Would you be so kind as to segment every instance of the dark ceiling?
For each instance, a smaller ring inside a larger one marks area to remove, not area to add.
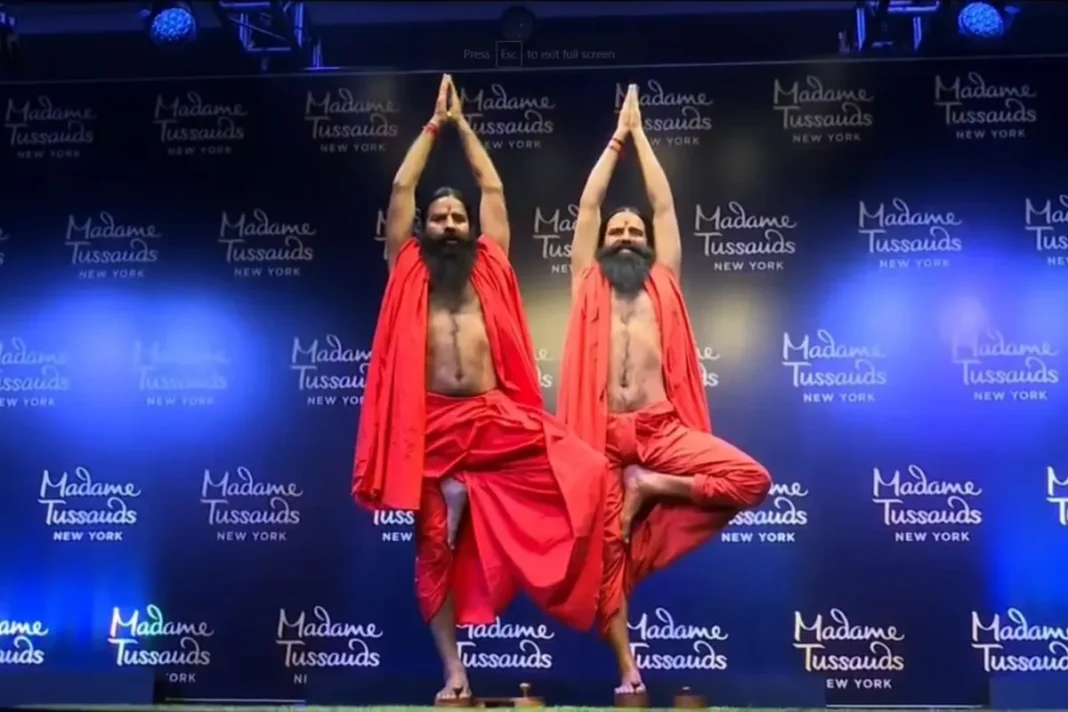
[[[845,0],[804,1],[786,2],[770,0],[764,2],[525,2],[377,2],[311,1],[304,3],[313,24],[325,27],[422,22],[496,21],[509,6],[522,5],[530,9],[540,18],[640,17],[689,15],[826,11],[849,12],[857,3]],[[19,19],[19,31],[23,34],[68,34],[142,30],[137,13],[151,3],[115,1],[74,3],[52,2],[11,2],[5,3]],[[219,26],[208,2],[192,2],[199,24],[207,28]]]
[[[605,66],[769,62],[793,62],[837,56],[839,34],[855,28],[857,2],[841,0],[780,2],[521,2],[536,15],[535,32],[524,46],[532,54],[563,48],[585,48],[610,59],[598,63]],[[181,50],[163,52],[151,44],[140,12],[151,3],[118,1],[106,3],[0,2],[17,20],[22,47],[18,72],[4,71],[6,81],[64,80],[109,77],[242,74],[265,70],[261,57],[244,52],[207,1],[192,3],[201,30],[198,42]],[[313,32],[321,38],[327,68],[374,71],[473,71],[503,68],[492,60],[473,61],[472,56],[489,56],[503,37],[500,16],[516,2],[331,2],[304,2]],[[1023,9],[1008,37],[993,44],[976,44],[959,39],[955,24],[956,12],[943,0],[942,28],[931,32],[924,51],[938,56],[1048,54],[1068,51],[1068,1],[1018,3]],[[308,63],[295,54],[270,61],[271,72],[301,72]]]

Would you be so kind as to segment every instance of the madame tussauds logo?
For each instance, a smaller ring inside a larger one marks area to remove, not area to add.
[[[248,213],[242,212],[234,216],[222,211],[218,242],[225,246],[225,262],[232,267],[234,276],[240,278],[255,278],[268,277],[285,278],[300,277],[302,265],[311,262],[315,256],[314,248],[308,243],[317,236],[317,231],[307,222],[297,223],[275,222],[263,209],[257,208]]]
[[[472,94],[466,87],[459,90],[467,119],[474,131],[481,137],[489,150],[501,149],[528,150],[541,148],[541,138],[555,133],[555,125],[551,116],[557,106],[550,97],[509,94],[503,84],[495,83],[486,88],[481,88]]]
[[[348,88],[339,88],[319,93],[308,91],[305,98],[304,117],[310,128],[310,137],[322,153],[383,153],[399,133],[397,122],[401,109],[393,100],[378,100],[357,98]]]
[[[665,608],[655,608],[652,621],[647,613],[642,614],[637,624],[628,624],[628,628],[636,633],[637,639],[629,643],[639,670],[695,670],[720,671],[728,669],[728,660],[719,644],[728,640],[728,636],[719,625],[699,626],[676,623],[671,613]]]
[[[914,212],[902,198],[893,198],[889,203],[867,204],[863,201],[859,201],[858,233],[867,245],[869,254],[878,257],[879,269],[942,268],[950,266],[950,257],[961,252],[963,248],[962,239],[956,235],[957,229],[965,223],[952,212]]]
[[[510,94],[503,84],[493,83],[489,87],[479,89],[473,93],[465,87],[459,89],[465,115],[472,129],[480,136],[488,150],[532,150],[542,148],[541,139],[555,133],[554,113],[556,106],[550,97],[515,94]]]
[[[77,270],[77,278],[83,280],[118,280],[141,279],[145,277],[145,268],[159,261],[158,242],[164,237],[154,224],[142,225],[124,224],[117,222],[112,214],[102,210],[98,215],[83,218],[73,215],[68,216],[64,244],[71,250],[71,266]]]
[[[1051,465],[1047,469],[1047,502],[1054,505],[1056,508],[1058,524],[1063,527],[1068,527],[1068,476],[1063,479],[1058,478],[1055,470]]]
[[[639,100],[644,131],[649,134],[650,143],[654,146],[664,144],[674,146],[694,146],[700,144],[700,134],[714,129],[712,119],[708,115],[709,109],[714,103],[712,98],[703,91],[692,93],[678,93],[667,91],[658,80],[648,80],[640,87]],[[615,108],[617,112],[622,108],[628,90],[628,84],[615,83]]]
[[[979,72],[969,72],[965,75],[944,76],[940,74],[934,77],[934,106],[938,108],[944,124],[953,131],[956,140],[1021,139],[1026,137],[1026,127],[1037,122],[1038,118],[1034,104],[1038,97],[1037,92],[1026,83],[1017,86],[989,84]]]
[[[506,623],[499,618],[490,624],[458,627],[458,647],[464,666],[469,669],[552,669],[553,656],[542,648],[556,636],[545,624],[525,625]]]
[[[208,639],[214,635],[213,629],[205,622],[192,623],[166,619],[162,611],[158,606],[150,604],[142,611],[136,608],[125,615],[120,607],[113,608],[108,634],[108,643],[115,646],[117,667],[173,667],[192,668],[205,667],[211,664],[211,652],[204,647]],[[195,682],[195,671],[181,674],[181,680],[186,683]]]
[[[539,255],[542,260],[549,263],[551,272],[555,274],[570,274],[571,268],[570,261],[575,225],[578,215],[578,205],[570,204],[564,209],[556,208],[551,212],[535,206],[532,237],[540,246]]]
[[[794,612],[793,647],[803,652],[804,671],[827,675],[827,690],[839,689],[890,690],[893,682],[892,675],[905,670],[905,660],[901,653],[901,644],[906,638],[895,626],[875,626],[854,624],[841,609],[831,608],[826,617],[821,613],[807,622],[801,612]]]
[[[280,608],[276,632],[276,642],[283,650],[283,663],[285,668],[297,670],[312,668],[378,668],[381,663],[381,654],[372,649],[372,645],[383,637],[383,633],[375,623],[355,624],[333,620],[325,607],[315,606],[310,617],[304,609],[294,615]],[[306,684],[307,673],[296,672],[293,677],[294,684]]]
[[[736,272],[781,271],[785,268],[784,258],[796,254],[796,244],[790,237],[798,224],[788,215],[766,215],[748,212],[741,203],[730,201],[725,207],[717,205],[711,213],[706,213],[700,202],[695,206],[694,235],[703,241],[703,256],[713,259],[713,270]]]
[[[774,79],[772,109],[781,115],[782,130],[787,133],[794,144],[812,144],[861,142],[864,130],[873,127],[874,117],[870,110],[875,99],[864,89],[842,89],[825,87],[819,78],[806,75],[803,86],[799,80],[784,84],[779,78]]]
[[[231,362],[230,356],[222,349],[203,348],[192,344],[181,343],[176,339],[166,339],[162,341],[144,342],[138,341],[134,344],[132,361],[138,377],[138,391],[143,394],[145,405],[156,407],[205,407],[215,405],[215,395],[229,389],[228,373]]]
[[[123,542],[125,530],[137,524],[139,516],[135,507],[142,491],[131,482],[119,483],[95,480],[88,468],[80,466],[73,469],[73,473],[64,470],[57,478],[47,470],[43,471],[38,494],[38,502],[45,510],[44,520],[53,541],[70,542],[90,541],[95,542]]]
[[[369,350],[351,349],[346,347],[338,336],[327,333],[322,339],[316,338],[308,343],[295,336],[292,343],[290,368],[298,374],[297,388],[305,398],[306,405],[315,407],[332,406],[358,406],[362,403],[367,374],[370,364],[371,354]]]
[[[231,154],[235,146],[246,139],[247,110],[239,103],[227,104],[206,102],[196,91],[190,91],[179,96],[157,95],[153,115],[153,123],[159,127],[160,142],[166,149],[166,155],[176,157]]]
[[[70,390],[70,381],[66,374],[70,362],[67,352],[42,351],[31,348],[23,337],[15,336],[5,340],[0,339],[0,408],[35,407],[55,407],[57,395]]]
[[[216,532],[216,541],[287,541],[287,530],[300,524],[301,514],[297,507],[304,492],[294,483],[277,483],[258,481],[254,478],[249,468],[238,466],[233,473],[228,469],[214,480],[210,470],[204,469],[200,495],[202,504],[206,505],[208,512],[208,523]]]
[[[917,465],[908,465],[904,477],[901,470],[894,470],[893,475],[884,475],[879,468],[874,468],[872,500],[878,506],[883,524],[894,532],[894,541],[907,543],[944,542],[970,542],[970,529],[982,524],[982,512],[976,504],[983,491],[972,481],[948,482],[929,479],[925,471]]]
[[[974,610],[971,616],[971,630],[972,648],[981,651],[983,670],[988,673],[1029,672],[1068,672],[1068,625],[1032,624],[1020,609],[1008,608],[1004,616],[995,613],[987,624]]]
[[[887,358],[879,345],[854,345],[838,342],[828,329],[817,329],[814,340],[808,333],[798,338],[788,333],[783,333],[782,364],[791,373],[791,386],[801,391],[803,403],[871,403],[876,401],[876,390],[888,385],[888,376],[881,364]]]
[[[1033,236],[1036,252],[1045,257],[1046,265],[1052,267],[1068,267],[1068,235],[1064,231],[1068,221],[1068,195],[1061,194],[1056,197],[1056,205],[1051,199],[1039,200],[1025,199],[1025,230]]]
[[[798,530],[807,526],[809,522],[809,513],[805,508],[805,501],[809,495],[809,490],[797,482],[778,482],[772,484],[769,494],[764,503],[759,509],[740,512],[730,522],[728,529],[720,534],[721,541],[728,543],[753,543],[790,544],[795,543]]]
[[[413,541],[413,529],[415,522],[415,513],[408,511],[379,510],[373,512],[373,523],[375,527],[381,529],[381,541],[388,543],[401,543]]]
[[[1051,391],[1060,384],[1060,373],[1055,367],[1059,360],[1059,351],[1046,341],[1024,342],[1009,342],[999,330],[991,329],[982,331],[969,329],[953,334],[951,346],[951,361],[960,367],[963,386],[972,393],[973,400],[987,402],[1021,402],[1048,401]]]
[[[701,371],[703,384],[706,389],[714,388],[720,385],[720,376],[716,370],[716,364],[721,358],[721,354],[710,346],[697,346],[697,353],[698,363]]]
[[[374,239],[382,244],[382,257],[384,261],[388,260],[388,256],[389,248],[386,242],[387,240],[386,232],[387,222],[387,210],[381,209],[377,211]],[[411,228],[413,236],[420,230],[421,220],[421,209],[417,208],[415,214]]]
[[[48,636],[49,631],[41,621],[24,621],[0,619],[0,665],[42,665],[45,660],[45,652],[41,647],[42,642]]]
[[[94,125],[98,118],[94,110],[87,107],[78,108],[57,106],[48,95],[40,95],[32,99],[21,99],[9,98],[6,103],[4,115],[4,125],[8,138],[8,145],[16,158],[34,160],[79,158],[83,147],[93,144],[95,140]]]

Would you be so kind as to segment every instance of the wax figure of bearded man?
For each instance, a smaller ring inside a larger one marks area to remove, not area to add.
[[[486,150],[463,115],[460,98],[448,74],[441,83],[434,114],[410,148],[394,179],[386,220],[386,251],[390,274],[376,326],[355,455],[353,493],[357,502],[371,509],[416,511],[416,595],[444,666],[445,684],[436,702],[458,706],[471,702],[472,692],[456,641],[456,625],[491,624],[521,590],[540,607],[569,626],[589,630],[595,619],[603,557],[606,490],[610,471],[606,459],[545,412],[528,324],[508,255],[510,232],[502,183]],[[436,138],[447,129],[457,132],[481,193],[479,214],[482,236],[472,231],[470,214],[458,190],[438,188],[424,211],[422,232],[413,236],[415,189]]]
[[[558,414],[565,423],[610,460],[615,470],[610,497],[600,624],[617,658],[622,682],[616,693],[643,693],[644,685],[630,646],[627,624],[627,599],[636,582],[705,543],[740,511],[759,506],[771,487],[768,472],[750,456],[711,433],[710,420],[696,344],[680,288],[681,238],[669,182],[643,130],[637,86],[631,84],[620,112],[616,132],[594,167],[580,199],[572,250],[572,302],[561,373]],[[621,208],[602,218],[602,204],[616,163],[628,137],[633,142],[652,209],[651,221],[636,208]]]

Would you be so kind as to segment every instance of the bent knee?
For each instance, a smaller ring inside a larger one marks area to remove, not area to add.
[[[772,481],[769,471],[762,465],[753,460],[750,467],[749,478],[749,485],[748,489],[751,494],[750,500],[746,504],[747,508],[754,508],[760,506],[769,494],[772,485]]]

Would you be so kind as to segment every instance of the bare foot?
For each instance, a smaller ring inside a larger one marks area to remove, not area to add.
[[[449,478],[442,481],[441,486],[442,493],[446,503],[447,511],[447,540],[449,548],[454,548],[460,523],[466,507],[467,499],[467,490],[465,485],[457,480]]]
[[[621,685],[615,689],[615,693],[620,694],[637,694],[647,692],[638,670],[622,675]]]
[[[437,700],[447,701],[458,700],[472,697],[470,686],[465,672],[447,673],[444,687],[436,695]]]
[[[640,510],[644,502],[646,494],[645,482],[648,478],[648,471],[635,464],[624,468],[623,472],[624,488],[624,496],[621,517],[621,528],[623,541],[629,543],[633,521]]]

